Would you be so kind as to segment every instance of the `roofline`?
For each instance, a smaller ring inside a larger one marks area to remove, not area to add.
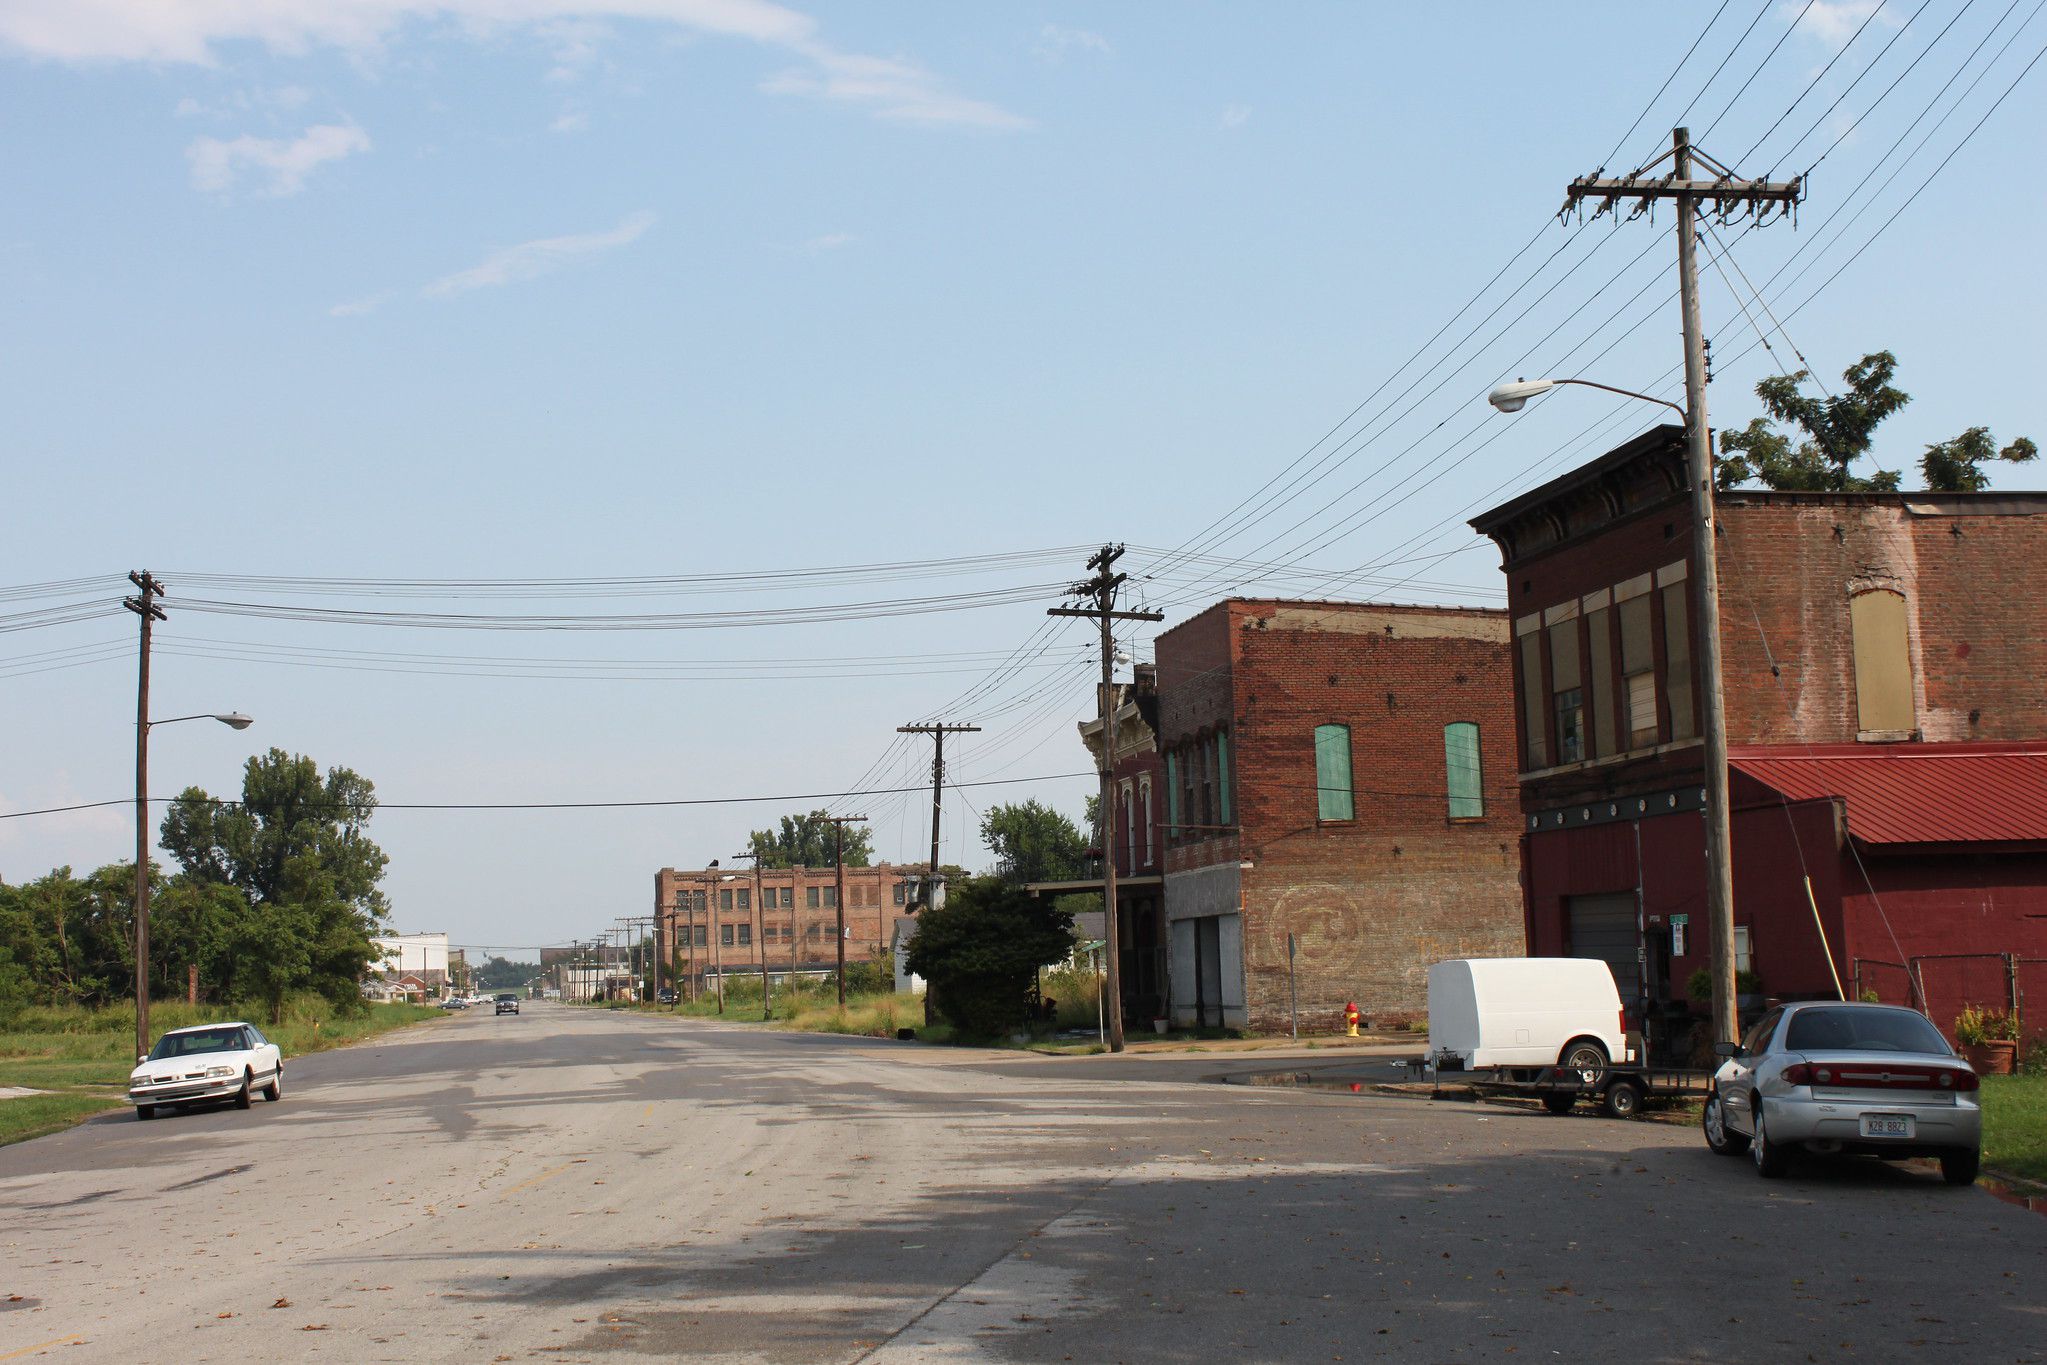
[[[1511,609],[1506,606],[1406,603],[1345,599],[1230,596],[1219,599],[1160,633],[1159,639],[1174,634],[1213,612],[1248,606],[1296,607],[1344,611],[1368,611],[1386,613],[1408,613],[1435,616],[1490,616],[1505,619],[1511,617]]]
[[[2047,740],[2018,741],[1925,741],[1882,744],[1855,742],[1805,744],[1729,745],[1730,763],[1746,759],[1769,760],[1856,760],[1871,761],[1930,760],[1953,757],[2003,756],[2047,756]]]
[[[1467,524],[1481,534],[1490,536],[1492,529],[1533,507],[1548,502],[1569,491],[1596,480],[1614,469],[1661,448],[1681,448],[1686,437],[1683,425],[1664,423],[1654,427],[1582,465],[1472,519]]]

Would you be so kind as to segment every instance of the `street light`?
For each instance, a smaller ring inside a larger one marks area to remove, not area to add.
[[[148,811],[148,735],[153,728],[189,720],[212,719],[241,731],[253,723],[252,718],[242,713],[199,713],[153,721],[139,708],[137,736],[135,809],[136,821],[135,949],[136,1044],[138,1061],[145,1059],[150,1049],[148,954],[149,950],[148,921],[150,901]],[[147,686],[145,670],[142,694],[146,708]]]
[[[1687,477],[1691,502],[1693,553],[1697,560],[1694,609],[1699,619],[1705,809],[1704,835],[1714,1033],[1715,1041],[1735,1041],[1739,1036],[1735,980],[1730,811],[1712,461],[1709,433],[1705,429],[1704,361],[1697,323],[1696,270],[1692,263],[1691,206],[1682,208],[1680,248],[1685,309],[1687,405],[1579,378],[1521,379],[1494,387],[1487,399],[1501,413],[1517,413],[1533,398],[1562,385],[1583,386],[1670,408],[1684,421],[1687,449]]]

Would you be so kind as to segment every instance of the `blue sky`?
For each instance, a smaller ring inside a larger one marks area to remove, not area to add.
[[[1705,277],[1716,424],[1755,416],[1753,382],[1807,357],[1826,380],[1873,348],[1896,349],[1913,403],[1881,433],[1889,466],[1974,423],[2038,438],[2041,182],[2032,175],[2047,75],[2036,69],[1968,136],[2047,40],[2034,3],[1872,7],[1868,0],[1675,6],[780,5],[723,0],[330,0],[320,5],[17,0],[0,10],[0,253],[11,497],[0,583],[27,584],[153,569],[178,593],[192,574],[413,579],[721,574],[1129,542],[1144,592],[1176,620],[1227,590],[1493,603],[1497,563],[1462,520],[1656,419],[1567,391],[1510,420],[1483,408],[1494,378],[1556,367],[1671,393],[1678,349],[1669,222],[1551,224],[1564,190],[1642,117],[1612,169],[1655,155],[1682,114],[1703,147],[1749,174],[1813,172],[1800,220],[1721,235],[1785,328],[1757,348],[1732,265]],[[259,717],[246,734],[190,724],[156,734],[157,794],[195,783],[228,793],[251,746],[273,744],[363,771],[391,802],[663,800],[914,784],[929,756],[892,730],[942,708],[1038,631],[1053,591],[1003,607],[822,625],[646,632],[399,631],[177,612],[156,669],[159,714],[238,707]],[[388,811],[376,821],[399,923],[482,945],[554,943],[647,908],[654,869],[728,855],[785,806],[558,813]],[[0,638],[0,810],[117,798],[131,786],[133,618],[123,613]],[[1081,627],[1060,627],[949,715],[989,727],[958,747],[963,781],[1081,772],[1071,721],[1090,704]],[[1063,582],[1085,551],[982,574],[708,597],[399,602],[413,610],[633,612],[774,607]],[[0,823],[0,877],[124,857],[128,815],[113,808]],[[1089,781],[1071,779],[950,796],[946,855],[978,866],[977,811],[1034,793],[1078,814]],[[911,796],[861,797],[884,857],[917,858],[928,812]],[[880,660],[769,680],[677,676],[700,660]],[[1189,544],[1267,567],[1196,573],[1162,551]],[[1510,260],[1515,263],[1432,347],[1423,344]],[[1274,498],[1201,535],[1277,475]],[[1903,204],[1902,211],[1824,291],[1804,300]]]

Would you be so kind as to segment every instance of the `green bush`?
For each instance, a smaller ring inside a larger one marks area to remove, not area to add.
[[[1032,982],[1043,964],[1065,961],[1071,949],[1072,914],[992,877],[959,879],[949,887],[945,906],[923,912],[907,950],[909,969],[926,979],[939,1012],[963,1034],[985,1037],[1007,1033],[1029,1022]]]

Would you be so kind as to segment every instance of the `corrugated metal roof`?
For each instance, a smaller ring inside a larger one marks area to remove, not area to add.
[[[1887,745],[1745,746],[1731,749],[1729,765],[1793,799],[1844,798],[1851,835],[1869,844],[1907,844],[2047,841],[2047,744],[1905,744]]]

